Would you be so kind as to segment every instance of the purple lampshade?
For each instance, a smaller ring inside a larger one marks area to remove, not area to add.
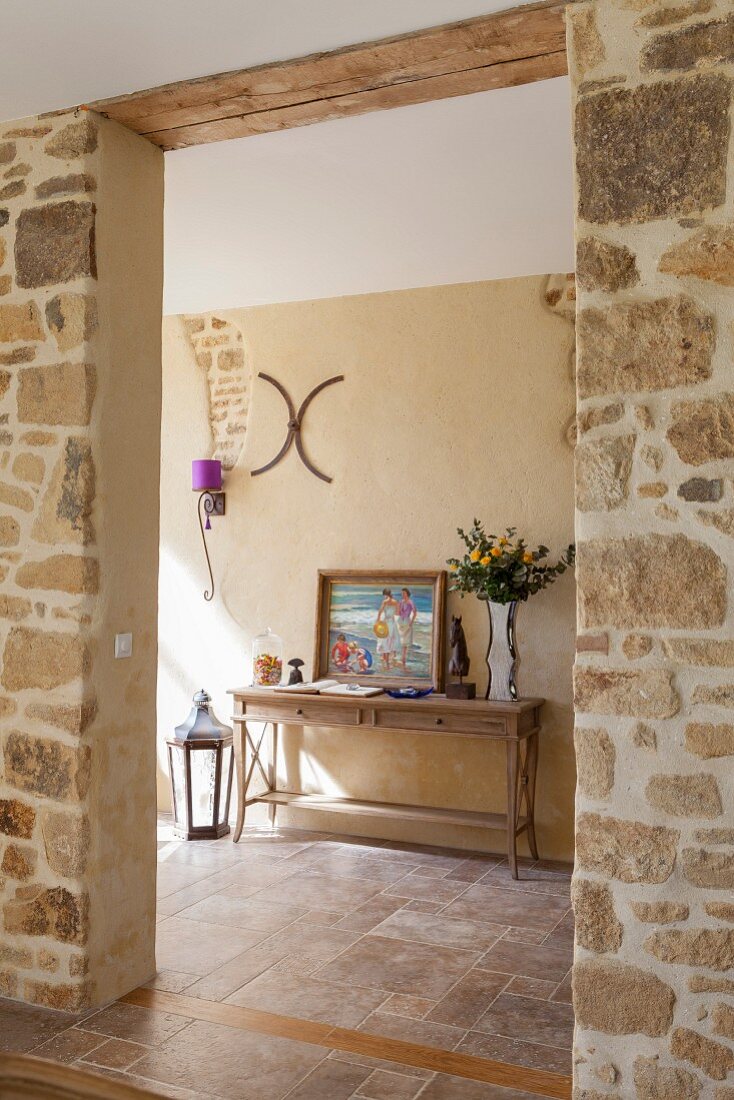
[[[218,492],[222,490],[222,477],[221,462],[217,460],[193,460],[192,465],[192,490],[199,492]]]

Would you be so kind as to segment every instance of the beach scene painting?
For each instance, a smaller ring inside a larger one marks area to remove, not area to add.
[[[387,686],[439,687],[442,681],[440,655],[442,648],[445,573],[380,573],[320,574],[319,611],[317,633],[318,658],[316,675],[349,682]]]

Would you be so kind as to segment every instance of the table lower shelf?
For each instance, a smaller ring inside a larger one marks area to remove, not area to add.
[[[246,804],[261,803],[294,807],[311,810],[415,821],[479,827],[489,829],[506,831],[508,827],[507,814],[437,808],[359,800],[319,794],[304,794],[281,791],[271,791],[247,800]],[[522,833],[527,827],[528,821],[526,817],[519,817],[515,835]]]

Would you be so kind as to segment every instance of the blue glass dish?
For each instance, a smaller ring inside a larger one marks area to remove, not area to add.
[[[433,693],[434,689],[433,687],[423,689],[419,689],[412,687],[407,687],[392,690],[385,689],[387,695],[396,699],[415,699],[425,697]]]

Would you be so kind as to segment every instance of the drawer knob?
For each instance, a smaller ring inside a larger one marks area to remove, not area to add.
[[[296,715],[298,716],[302,716],[303,714],[303,710],[300,708],[299,707],[296,711]]]
[[[443,724],[443,718],[439,717],[435,719],[435,723],[438,727],[439,726]]]

